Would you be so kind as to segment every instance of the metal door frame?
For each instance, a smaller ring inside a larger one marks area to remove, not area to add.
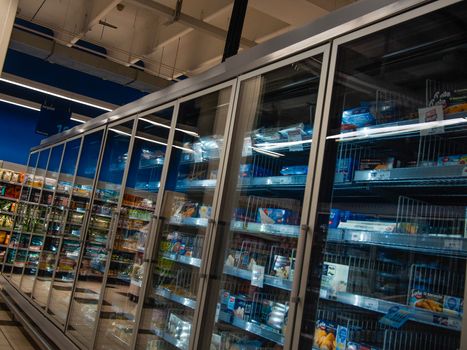
[[[214,272],[214,264],[224,264],[223,257],[218,255],[214,250],[217,245],[223,238],[220,230],[225,223],[220,222],[221,208],[227,199],[226,176],[230,166],[231,154],[233,150],[231,146],[233,135],[237,126],[237,118],[242,118],[242,116],[237,116],[237,110],[242,82],[247,80],[284,67],[293,63],[321,54],[323,55],[317,99],[317,108],[314,114],[314,130],[318,130],[318,126],[320,122],[320,100],[324,100],[324,85],[329,58],[330,48],[330,43],[322,44],[316,47],[245,74],[238,77],[235,94],[235,99],[230,112],[230,126],[228,142],[226,149],[228,149],[227,160],[221,172],[221,176],[222,190],[219,194],[218,202],[220,203],[217,208],[213,231],[212,241],[208,255],[209,259],[207,266],[206,277],[207,281],[203,296],[203,308],[200,312],[201,318],[198,324],[206,324],[209,319],[214,319],[215,306],[206,304],[209,302],[207,297],[213,279],[223,278],[220,276],[216,276]],[[308,157],[309,170],[306,178],[301,219],[301,233],[297,241],[297,254],[295,264],[297,270],[301,263],[300,255],[303,255],[303,244],[301,243],[304,239],[303,231],[307,231],[306,223],[308,219],[309,203],[309,193],[311,190],[312,180],[314,176],[313,166],[317,151],[315,147],[311,147]],[[201,334],[198,326],[196,337],[190,349],[195,350],[204,347],[209,346],[215,322],[214,321],[208,338],[205,334]],[[294,312],[294,295],[297,294],[298,285],[298,278],[294,278],[293,287],[290,293],[291,300],[289,312]],[[284,334],[285,340],[284,347],[285,349],[291,335],[291,330],[290,322],[292,318],[289,317],[286,334]],[[312,141],[318,141],[318,133],[313,132]],[[215,300],[217,305],[218,299]]]
[[[52,292],[55,280],[56,272],[60,258],[61,250],[63,246],[64,237],[61,237],[58,250],[58,256],[56,261],[51,283],[51,287],[49,290],[45,312],[46,316],[64,332],[65,332],[66,318],[64,323],[62,325],[49,311],[50,304]],[[64,158],[67,148],[68,144],[80,138],[79,148],[72,176],[72,181],[70,191],[68,195],[68,207],[71,202],[71,199],[73,194],[73,190],[77,174],[79,163],[84,142],[84,138],[92,132],[83,133],[77,137],[71,138],[65,141]],[[65,224],[68,217],[68,208],[64,208],[65,214]],[[60,169],[59,176],[57,182],[58,187],[58,181],[62,173],[63,157],[62,162]],[[66,223],[61,230],[61,235],[63,235],[65,229]],[[56,190],[54,196],[54,201],[56,196]],[[72,289],[73,293],[73,286],[74,282],[73,280]],[[83,220],[83,225],[85,224]],[[84,215],[83,219],[85,219]]]
[[[51,146],[51,155],[54,148],[64,145],[63,147],[60,158],[58,172],[57,171],[58,176],[57,176],[55,188],[52,192],[52,202],[51,206],[54,206],[55,195],[58,184],[58,180],[65,152],[66,147],[66,143],[63,141]],[[48,229],[50,222],[50,211],[46,219],[44,238],[44,240],[41,251],[40,250],[40,255],[39,260],[42,256],[42,254],[45,245],[45,241],[47,237]],[[34,300],[34,293],[36,285],[36,281],[39,273],[39,268],[38,266],[35,276],[31,293],[31,300]],[[45,184],[45,179],[49,171],[47,168],[46,174],[44,178],[44,186]],[[55,270],[55,266],[53,272],[52,270],[52,274],[51,278],[53,277]],[[45,308],[47,305],[47,299],[46,302]],[[50,281],[52,284],[52,279]],[[41,308],[43,307],[39,305]],[[50,164],[50,157],[49,162]],[[58,259],[58,254],[57,257]],[[48,295],[47,298],[48,300]]]
[[[90,132],[82,135],[83,137],[78,158],[73,182],[73,186],[70,193],[70,199],[72,198],[80,163],[86,135],[87,136],[102,131],[103,133],[100,143],[100,149],[96,164],[96,168],[95,175],[92,182],[92,189],[89,198],[89,208],[87,209],[83,218],[83,223],[80,229],[80,255],[77,263],[77,267],[74,278],[73,285],[64,326],[63,325],[64,332],[70,339],[80,344],[80,342],[68,332],[68,325],[70,318],[75,291],[83,254],[84,252],[84,239],[88,226],[90,218],[89,214],[92,208],[97,181],[103,154],[103,148],[105,144],[107,136],[107,125],[102,126],[102,127],[90,130]],[[49,297],[49,304],[50,302],[50,295]]]
[[[133,122],[127,152],[127,159],[120,184],[121,186],[116,208],[113,213],[113,221],[111,220],[109,229],[107,232],[107,240],[106,244],[107,258],[103,277],[100,288],[99,299],[96,312],[96,318],[94,321],[94,329],[90,349],[94,348],[99,325],[100,323],[100,314],[108,280],[108,275],[112,256],[113,248],[121,212],[121,208],[123,199],[129,170],[132,157],[134,143],[137,127],[137,120],[136,115],[114,122],[108,125],[106,135],[114,127],[120,126],[125,123],[129,122]],[[96,190],[99,178],[102,167],[100,166],[96,184]],[[106,150],[106,146],[105,144],[102,154],[102,158]],[[86,243],[86,237],[84,237],[84,246]],[[94,206],[94,196],[93,201],[91,208]],[[92,213],[90,215],[91,218]]]
[[[48,147],[44,147],[44,148],[37,151],[37,159],[35,163],[35,165],[32,176],[32,181],[30,186],[28,186],[30,191],[28,194],[28,196],[26,204],[28,206],[32,204],[30,201],[32,192],[34,179],[36,174],[38,164],[40,157],[41,152]],[[22,292],[21,288],[21,284],[25,266],[23,266],[20,278],[18,284],[19,285],[14,285],[14,282],[10,279],[11,282],[16,288],[24,297],[28,298],[28,296]],[[19,233],[19,239],[18,244],[21,240],[21,236],[23,233],[23,229],[21,228],[18,233]],[[15,257],[15,262],[18,255],[18,250],[22,249],[18,247],[17,246],[17,251]],[[22,188],[20,195],[20,201],[21,199],[22,191],[24,187],[24,182]],[[15,231],[16,223],[16,219],[13,227],[13,231]],[[29,247],[25,249],[28,251]],[[26,259],[27,261],[27,252],[26,254]],[[27,172],[28,168],[27,166],[26,171]],[[14,262],[13,264],[13,268],[14,268]],[[26,261],[25,262],[26,265]],[[13,269],[12,270],[13,273]]]
[[[166,109],[173,108],[172,113],[167,140],[166,151],[164,155],[164,163],[162,169],[159,188],[157,193],[157,197],[149,228],[145,251],[143,257],[143,263],[146,263],[136,309],[134,326],[130,342],[130,349],[135,349],[137,341],[138,333],[145,300],[146,292],[152,265],[153,263],[154,245],[159,226],[159,216],[163,200],[163,195],[165,191],[165,186],[170,162],[171,152],[176,123],[176,118],[179,109],[179,105],[177,101],[171,102],[137,115],[137,126],[138,126],[140,118]]]
[[[421,16],[460,2],[463,0],[444,0],[432,2],[427,4],[421,4],[417,7],[383,20],[364,28],[337,38],[332,41],[332,45],[326,86],[324,103],[321,126],[319,132],[320,133],[316,163],[316,174],[313,183],[313,189],[320,189],[322,177],[322,169],[326,147],[326,142],[333,92],[336,70],[337,57],[339,46],[354,40],[371,34]],[[319,197],[319,190],[315,190],[312,194],[311,198],[309,218],[307,225],[310,228],[306,234],[303,270],[301,271],[299,287],[297,298],[298,304],[297,313],[295,317],[291,348],[293,350],[299,350],[303,316],[305,302],[319,302],[315,301],[306,300],[306,292],[308,279],[310,268],[309,264],[313,251],[313,240],[318,211]],[[467,321],[463,321],[463,331],[461,334],[461,344],[467,343]],[[467,298],[467,288],[465,292]]]

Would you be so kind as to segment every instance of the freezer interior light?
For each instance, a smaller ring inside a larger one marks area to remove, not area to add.
[[[399,125],[376,128],[364,128],[360,130],[328,136],[327,139],[331,140],[334,139],[338,142],[341,141],[349,141],[370,138],[390,136],[393,136],[401,134],[426,130],[465,123],[467,123],[467,117],[457,118],[439,121],[435,121],[411,124],[407,125]]]

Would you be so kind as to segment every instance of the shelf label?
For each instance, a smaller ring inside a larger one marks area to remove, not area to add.
[[[194,156],[194,160],[196,163],[204,161],[203,160],[203,151],[202,147],[200,143],[194,143],[193,146]]]
[[[264,282],[264,274],[265,270],[264,266],[254,264],[252,270],[251,285],[254,286],[261,288],[263,288]]]
[[[378,311],[379,305],[379,301],[375,299],[365,299],[363,302],[363,307],[373,311]]]
[[[288,132],[288,142],[297,143],[295,144],[291,144],[289,147],[289,151],[292,152],[296,152],[303,151],[303,144],[299,141],[303,141],[302,140],[301,130],[297,129]]]
[[[252,142],[251,137],[245,137],[243,146],[242,155],[244,157],[253,155],[252,154]]]
[[[390,170],[375,170],[370,173],[371,178],[369,179],[372,180],[389,180],[390,178]]]
[[[436,105],[438,106],[433,106],[425,108],[420,108],[418,111],[419,117],[419,121],[421,124],[444,120],[444,116],[443,109],[441,105]],[[444,127],[432,127],[434,128],[423,129],[420,131],[420,135],[423,136],[431,135],[435,134],[444,133]]]
[[[444,248],[455,250],[461,250],[463,246],[463,242],[462,240],[454,239],[445,239],[444,242]]]

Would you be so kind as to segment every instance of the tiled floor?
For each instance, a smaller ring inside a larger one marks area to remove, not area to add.
[[[8,310],[6,305],[0,297],[0,350],[34,350],[38,349],[29,338],[20,324],[12,319],[11,314]]]

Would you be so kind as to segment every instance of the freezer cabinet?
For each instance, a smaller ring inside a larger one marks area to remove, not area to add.
[[[383,350],[424,349],[466,349],[463,328],[463,312],[467,249],[466,207],[467,203],[467,76],[465,69],[467,3],[463,2],[423,15],[423,8],[339,39],[335,42],[331,62],[332,71],[325,110],[326,133],[321,141],[325,151],[317,158],[322,170],[319,195],[316,199],[313,242],[309,245],[308,284],[304,286],[305,306],[301,316],[299,343],[294,345],[294,349],[374,349]]]

